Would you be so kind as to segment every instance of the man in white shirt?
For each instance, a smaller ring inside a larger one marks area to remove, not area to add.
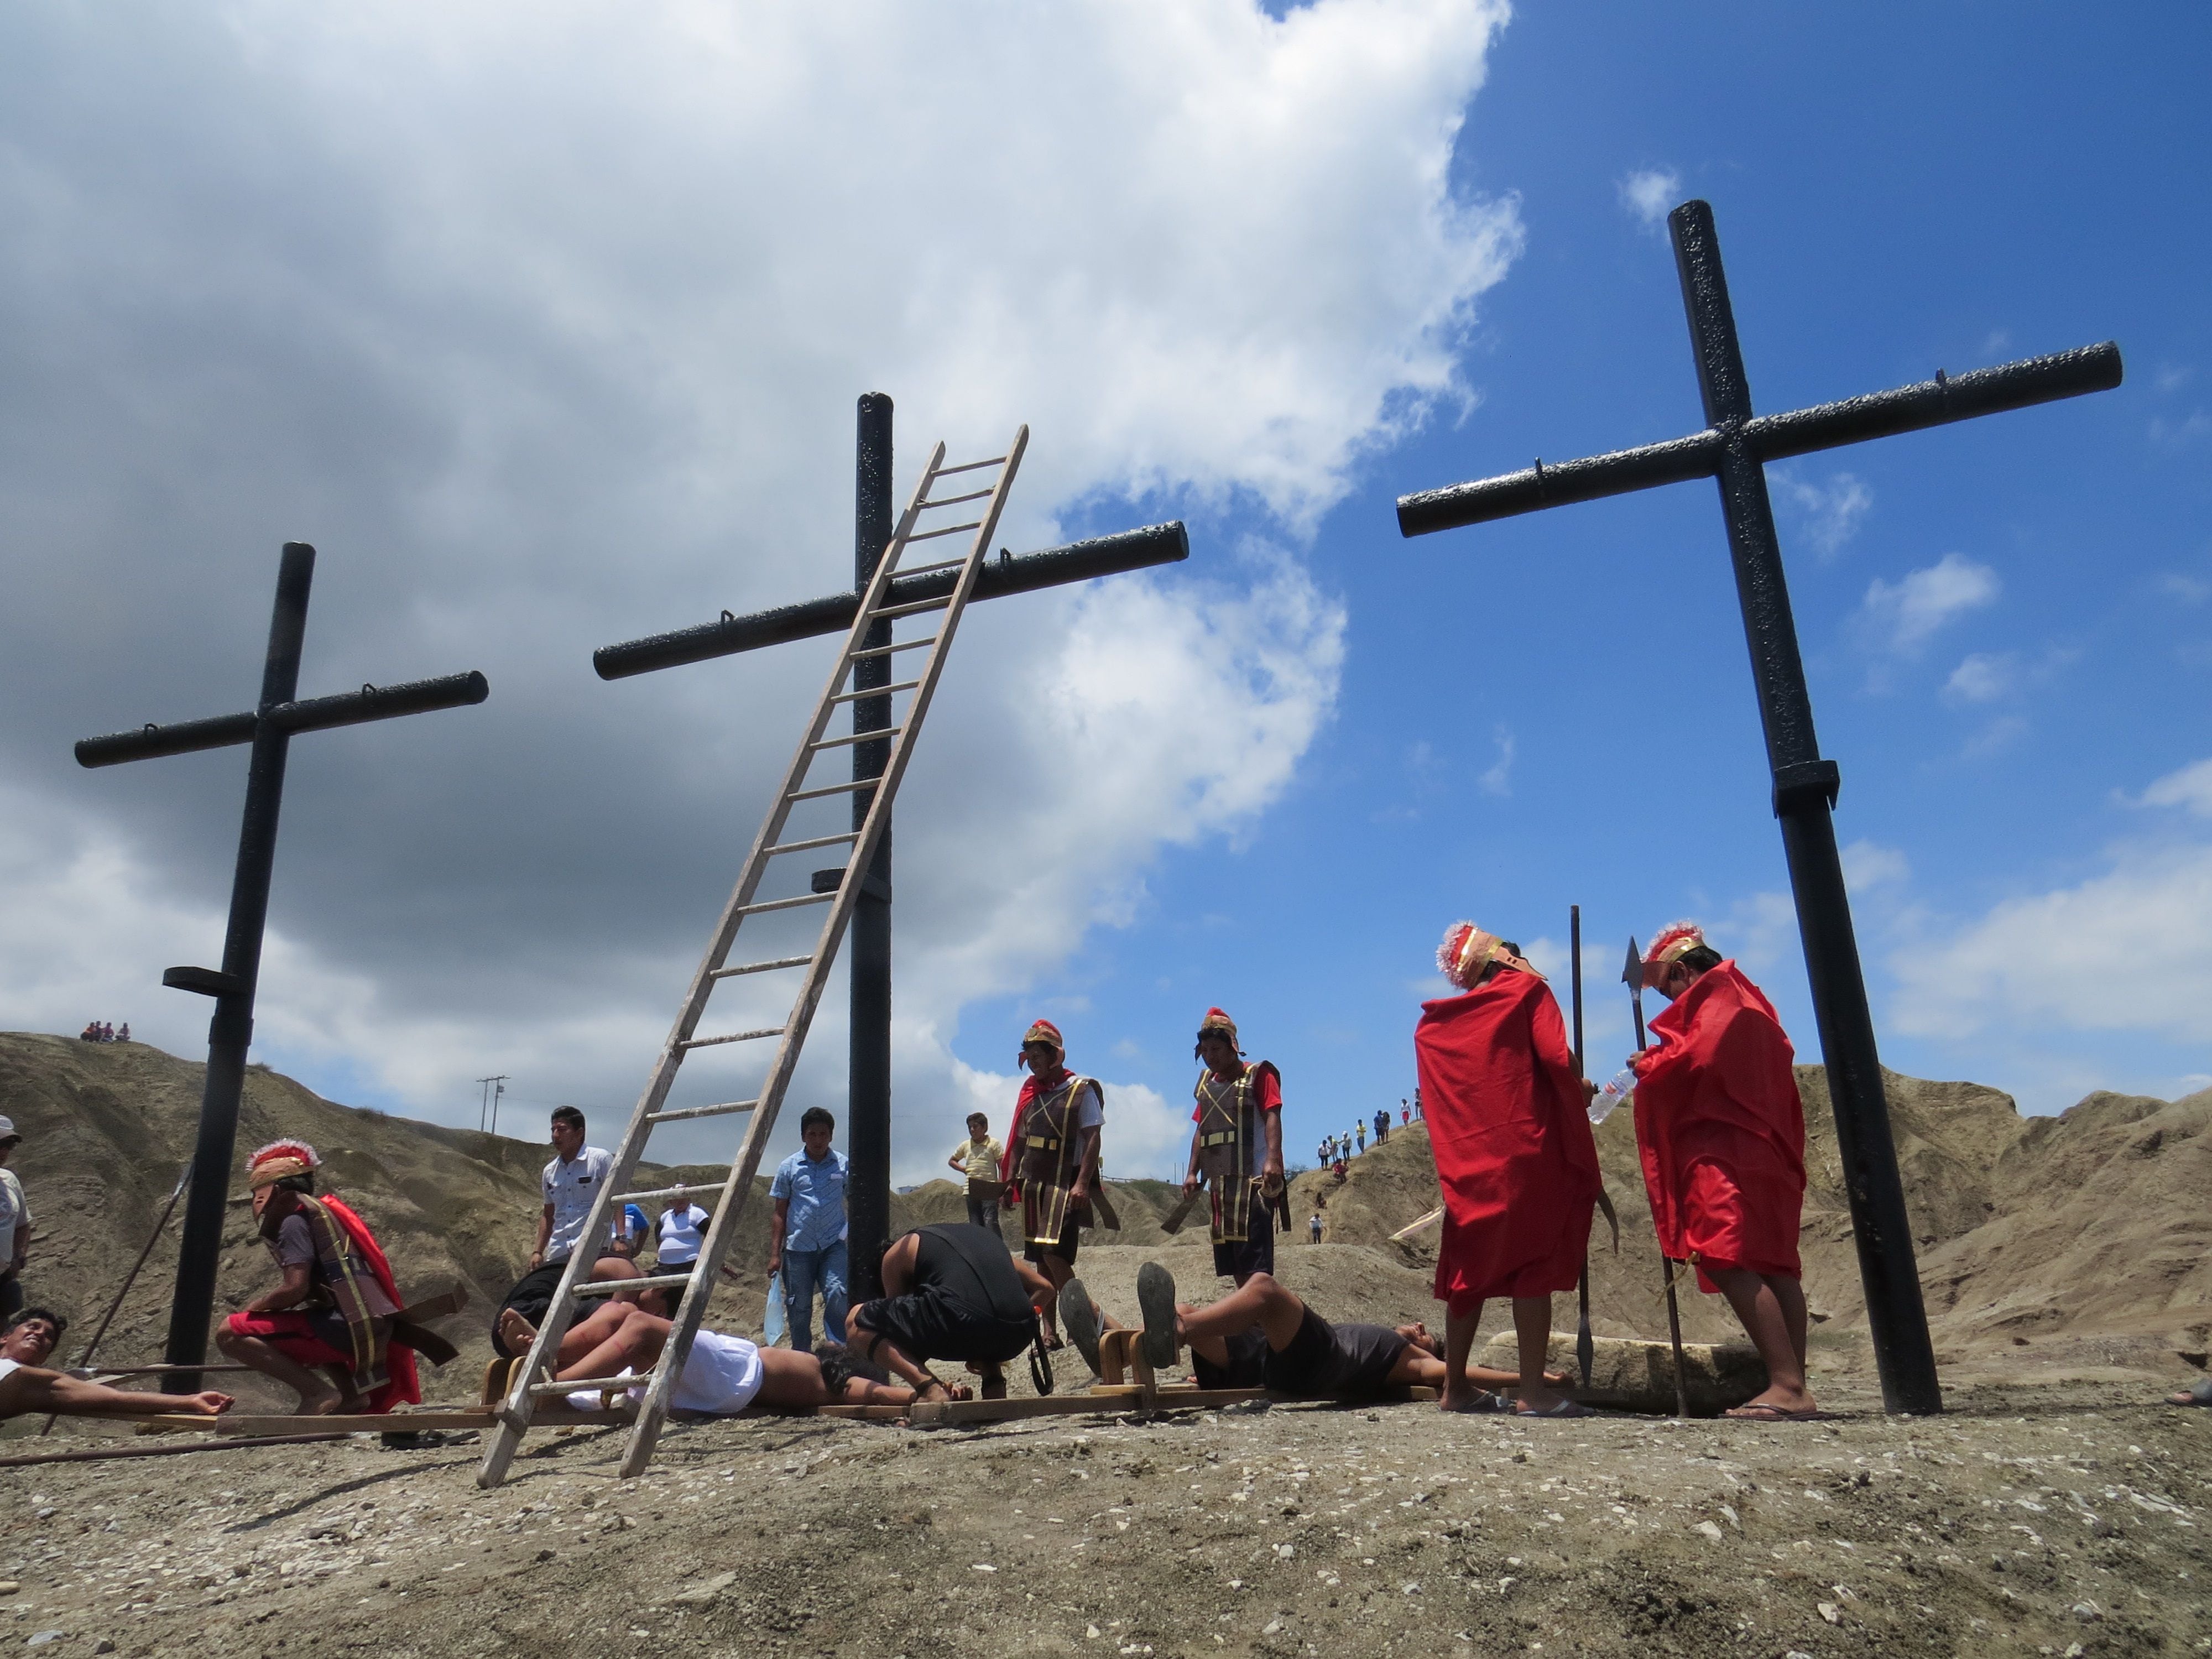
[[[586,1121],[581,1109],[563,1104],[551,1113],[550,1139],[556,1156],[545,1166],[543,1175],[544,1205],[530,1265],[533,1270],[565,1262],[576,1249],[590,1212],[613,1162],[608,1151],[585,1145]],[[611,1219],[608,1237],[599,1241],[592,1259],[612,1247],[612,1231],[618,1216]]]
[[[9,1118],[0,1116],[0,1322],[13,1317],[24,1305],[21,1276],[27,1257],[27,1248],[32,1236],[32,1219],[18,1176],[5,1166],[22,1139]]]

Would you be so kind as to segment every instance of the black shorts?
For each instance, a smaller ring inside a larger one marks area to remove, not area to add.
[[[1035,1318],[1006,1319],[988,1306],[961,1297],[940,1285],[925,1285],[906,1294],[863,1303],[854,1312],[860,1329],[883,1336],[915,1361],[939,1359],[1000,1364],[1018,1357],[1034,1341]],[[864,1341],[858,1346],[864,1355],[872,1355],[873,1345]]]
[[[1251,1236],[1241,1243],[1224,1242],[1213,1244],[1214,1272],[1218,1276],[1232,1278],[1239,1285],[1257,1272],[1273,1273],[1274,1264],[1273,1212],[1263,1210],[1256,1212],[1251,1225]]]
[[[1193,1353],[1194,1371],[1201,1388],[1262,1388],[1303,1399],[1374,1399],[1390,1387],[1389,1376],[1408,1343],[1393,1329],[1358,1323],[1335,1327],[1308,1306],[1290,1345],[1279,1352],[1268,1348],[1263,1335],[1256,1329],[1227,1339],[1229,1365],[1215,1366]]]
[[[492,1321],[491,1344],[495,1352],[504,1358],[520,1358],[523,1355],[509,1350],[498,1330],[501,1315],[511,1308],[534,1327],[542,1325],[551,1306],[568,1263],[566,1258],[557,1262],[549,1262],[528,1273],[510,1289]]]
[[[1048,1256],[1054,1257],[1073,1267],[1077,1258],[1080,1229],[1079,1223],[1072,1217],[1066,1223],[1058,1242],[1048,1244],[1024,1241],[1024,1259],[1042,1268]]]

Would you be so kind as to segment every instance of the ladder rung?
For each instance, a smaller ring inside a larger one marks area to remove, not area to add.
[[[651,1373],[643,1376],[631,1375],[627,1376],[584,1379],[532,1384],[528,1391],[534,1397],[560,1396],[576,1392],[607,1392],[618,1390],[624,1393],[649,1381]]]
[[[708,977],[715,979],[734,977],[750,974],[811,965],[813,958],[811,955],[765,961],[714,969]],[[848,837],[834,837],[839,841]]]
[[[910,545],[920,541],[948,536],[980,527],[983,521],[976,520],[926,532],[911,533],[907,537],[905,545]],[[901,574],[913,574],[908,571]]]
[[[770,913],[823,902],[825,896],[811,893],[778,900],[761,902],[739,908],[738,914],[744,915]]]
[[[1006,454],[1002,456],[950,467],[939,467],[933,475],[933,478],[950,476],[967,471],[1002,464],[1009,458]]]
[[[612,1201],[616,1203],[628,1203],[643,1200],[657,1200],[690,1196],[722,1191],[725,1182],[671,1186],[662,1188],[619,1194]],[[692,1273],[663,1275],[669,1283],[688,1282]],[[652,1279],[625,1281],[633,1285],[653,1283]]]
[[[882,781],[878,778],[868,778],[792,793],[787,799],[793,802],[876,787]]]
[[[768,848],[763,856],[769,856],[854,842],[858,837],[859,831],[848,831],[787,843],[781,843]],[[799,958],[799,962],[803,963],[811,958]]]
[[[896,642],[890,646],[862,648],[850,653],[848,661],[855,661],[861,659],[883,656],[934,644],[938,636],[934,635],[918,639]]]
[[[916,680],[893,684],[884,686],[837,694],[830,700],[834,703],[847,702],[874,696],[886,696],[900,692],[918,688],[921,681]]]
[[[781,1036],[786,1028],[779,1027],[750,1030],[701,1039],[696,1038],[684,1041],[678,1046],[684,1051],[741,1042]]]
[[[958,557],[932,562],[916,567],[900,568],[896,574],[900,580],[927,575],[950,569],[956,569],[966,564],[968,555]]]
[[[750,1110],[758,1106],[757,1099],[698,1107],[671,1109],[647,1115],[646,1121],[651,1123],[683,1120],[698,1119]]]
[[[656,1287],[669,1287],[690,1284],[693,1274],[677,1274],[647,1276],[634,1279],[587,1282],[575,1286],[574,1293],[577,1297],[609,1296],[625,1291],[634,1291]],[[719,1192],[723,1188],[718,1185],[690,1189],[701,1192]]]
[[[951,603],[951,595],[938,598],[880,608],[868,614],[871,621],[890,619],[926,611],[945,609]]]
[[[905,728],[901,725],[818,740],[809,745],[811,749],[818,750],[889,738]]]
[[[987,498],[994,493],[994,489],[987,489],[968,494],[935,500],[926,500],[916,504],[919,510],[941,507]]]

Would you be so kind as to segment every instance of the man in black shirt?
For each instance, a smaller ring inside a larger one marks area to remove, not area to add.
[[[1139,1271],[1138,1290],[1145,1316],[1146,1358],[1158,1370],[1173,1363],[1175,1349],[1188,1346],[1195,1378],[1201,1389],[1261,1388],[1300,1399],[1373,1400],[1402,1386],[1443,1387],[1446,1374],[1440,1340],[1419,1322],[1392,1328],[1356,1323],[1332,1324],[1267,1274],[1256,1274],[1231,1294],[1204,1308],[1176,1302],[1172,1276],[1159,1264],[1147,1264]],[[1517,1387],[1518,1375],[1470,1364],[1468,1378],[1484,1389]],[[1485,1395],[1488,1410],[1508,1409],[1495,1395]],[[1547,1382],[1565,1383],[1566,1376],[1547,1373]]]
[[[933,1376],[925,1362],[932,1358],[966,1361],[981,1372],[984,1398],[1002,1398],[1006,1391],[1001,1366],[1036,1340],[1039,1317],[1056,1294],[1050,1279],[1012,1255],[1000,1233],[970,1223],[931,1224],[903,1235],[884,1253],[880,1271],[886,1295],[854,1308],[847,1319],[850,1343],[858,1352],[915,1386],[917,1401],[951,1400],[965,1395]]]

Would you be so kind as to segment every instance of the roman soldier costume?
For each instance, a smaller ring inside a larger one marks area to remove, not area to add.
[[[1018,1191],[1022,1206],[1025,1254],[1035,1261],[1048,1249],[1072,1261],[1076,1229],[1096,1224],[1090,1196],[1080,1205],[1073,1204],[1070,1192],[1081,1174],[1085,1142],[1083,1118],[1086,1095],[1103,1114],[1103,1088],[1096,1080],[1073,1073],[1058,1063],[1048,1072],[1032,1071],[1021,1090],[1002,1159],[1001,1176],[1010,1192]],[[1023,1044],[1049,1043],[1058,1061],[1065,1052],[1060,1033],[1049,1021],[1039,1019],[1026,1032]]]
[[[1242,1062],[1236,1024],[1221,1008],[1209,1008],[1198,1033],[1201,1045],[1208,1036],[1224,1038],[1240,1057],[1233,1075],[1203,1070],[1194,1085],[1195,1163],[1211,1193],[1211,1236],[1215,1249],[1216,1273],[1234,1277],[1240,1284],[1255,1272],[1272,1272],[1278,1208],[1287,1228],[1287,1200],[1279,1185],[1271,1193],[1262,1186],[1268,1144],[1264,1114],[1281,1110],[1280,1072],[1271,1061]]]

